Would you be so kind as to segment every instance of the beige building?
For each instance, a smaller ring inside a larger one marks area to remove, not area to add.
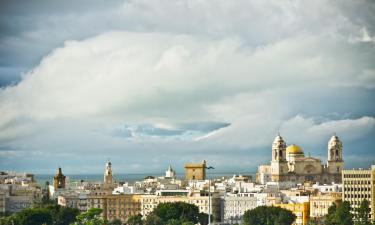
[[[320,194],[314,196],[310,196],[310,217],[318,220],[318,219],[323,217],[328,214],[328,208],[334,204],[339,205],[342,201],[342,194],[338,192],[337,192],[332,193]]]
[[[74,208],[77,208],[80,212],[84,212],[87,211],[88,198],[87,194],[83,193],[65,193],[63,194],[58,196],[57,201],[58,201],[58,205]]]
[[[198,193],[194,194],[190,194],[185,196],[169,196],[147,195],[142,195],[141,202],[141,214],[145,217],[155,209],[160,203],[179,202],[183,202],[196,205],[199,209],[199,212],[208,214],[209,210],[209,196],[202,196]],[[216,221],[220,220],[220,198],[217,193],[213,193],[211,198],[212,202],[212,209],[211,211],[215,222]]]
[[[6,204],[5,206],[6,198],[6,192],[2,190],[0,190],[0,216],[4,214],[6,211]]]
[[[141,197],[140,195],[128,194],[121,194],[119,195],[110,195],[106,196],[106,208],[105,206],[106,214],[106,219],[109,221],[113,221],[111,220],[117,219],[121,220],[124,224],[129,216],[137,215],[141,214]]]
[[[269,165],[261,165],[258,167],[258,171],[256,175],[256,183],[261,184],[266,184],[266,183],[271,181],[271,166]]]
[[[357,208],[365,198],[369,201],[371,210],[371,219],[374,220],[375,218],[374,210],[375,208],[375,198],[374,200],[375,192],[375,165],[371,165],[371,169],[363,169],[343,170],[342,175],[343,184],[343,188],[342,197],[343,201],[348,201],[351,205],[353,209]]]
[[[201,162],[203,163],[189,163],[185,164],[185,179],[188,180],[205,180],[206,178],[206,161]]]
[[[328,143],[328,159],[326,164],[322,164],[320,159],[309,156],[305,156],[304,151],[297,145],[293,144],[287,147],[286,141],[279,135],[274,140],[272,147],[272,158],[270,166],[270,171],[271,181],[281,183],[289,183],[291,184],[308,182],[330,183],[334,182],[339,184],[341,181],[341,174],[344,164],[342,153],[342,144],[337,136],[332,136]],[[259,181],[267,177],[268,173],[269,175],[268,165],[262,165],[257,175]]]

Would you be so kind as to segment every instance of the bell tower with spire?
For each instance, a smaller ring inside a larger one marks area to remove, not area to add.
[[[272,145],[272,150],[271,171],[271,176],[273,181],[282,181],[283,179],[283,175],[287,174],[288,173],[288,169],[286,157],[286,144],[282,137],[281,137],[279,133],[275,138]]]
[[[331,137],[331,138],[328,143],[328,157],[327,163],[328,173],[332,176],[333,176],[335,182],[341,182],[341,173],[344,167],[343,154],[343,148],[342,143],[336,134]]]
[[[112,185],[113,183],[112,166],[112,165],[109,159],[108,158],[108,162],[107,160],[104,176],[104,185]]]
[[[59,167],[55,176],[54,177],[54,182],[53,180],[54,188],[55,190],[60,189],[64,189],[65,187],[65,181],[66,177],[67,176],[63,175],[61,167]]]

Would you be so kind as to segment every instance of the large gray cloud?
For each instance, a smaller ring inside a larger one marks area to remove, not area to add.
[[[251,171],[261,162],[269,160],[269,146],[279,129],[289,142],[295,142],[324,157],[327,139],[335,132],[343,139],[350,165],[357,164],[356,147],[366,148],[373,145],[375,106],[371,103],[375,92],[374,31],[369,21],[373,20],[373,14],[367,12],[374,6],[372,2],[358,1],[351,10],[347,2],[320,1],[305,3],[297,1],[235,1],[148,1],[136,1],[116,2],[111,5],[83,7],[73,10],[65,4],[59,11],[49,10],[54,4],[40,9],[31,7],[24,16],[20,15],[23,4],[11,6],[3,18],[15,17],[21,20],[14,32],[4,21],[1,28],[7,31],[0,39],[0,54],[12,53],[2,63],[4,75],[17,70],[8,65],[24,49],[24,58],[19,61],[36,66],[24,74],[21,82],[0,90],[0,117],[1,168],[22,169],[33,167],[34,171],[47,172],[56,164],[66,166],[70,172],[80,168],[83,172],[102,171],[100,163],[108,157],[115,158],[122,172],[133,172],[159,170],[174,161],[180,168],[185,161],[207,159],[223,170]],[[82,167],[81,154],[89,158],[92,164]],[[371,151],[360,151],[369,159],[374,158]],[[31,25],[25,28],[22,19],[30,19]],[[40,63],[31,62],[47,52]],[[150,166],[142,169],[141,164]],[[40,161],[50,161],[46,165]]]

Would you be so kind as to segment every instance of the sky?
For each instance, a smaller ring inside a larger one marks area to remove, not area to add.
[[[375,160],[375,1],[319,0],[313,1],[279,0],[262,1],[256,0],[186,0],[46,1],[0,1],[0,6],[0,170],[53,174],[60,165],[66,174],[103,173],[106,160],[112,160],[114,173],[163,173],[169,164],[182,174],[184,163],[206,161],[215,168],[215,172],[254,173],[258,165],[270,162],[272,141],[279,132],[289,146],[292,142],[302,147],[305,153],[326,161],[328,140],[335,134],[343,141],[345,168],[369,167]]]

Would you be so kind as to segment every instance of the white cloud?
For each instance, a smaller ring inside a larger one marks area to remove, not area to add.
[[[331,2],[323,0],[305,3],[294,1],[273,1],[267,2],[218,0],[211,2],[188,0],[167,1],[163,0],[151,1],[135,0],[124,3],[122,7],[95,14],[83,14],[85,23],[72,28],[77,32],[82,28],[83,33],[101,33],[84,40],[69,40],[44,57],[40,64],[26,74],[18,85],[0,89],[0,141],[17,147],[22,146],[31,151],[62,152],[91,152],[95,155],[105,150],[109,154],[133,154],[133,150],[150,153],[150,157],[162,148],[166,156],[179,155],[191,151],[199,151],[208,154],[221,151],[250,149],[250,151],[270,145],[278,129],[294,139],[317,144],[336,132],[349,141],[355,140],[374,131],[374,120],[371,113],[373,109],[363,110],[357,105],[368,104],[367,98],[374,90],[375,82],[373,78],[375,49],[367,47],[373,42],[348,42],[348,38],[363,25],[358,24]],[[71,26],[81,16],[68,15],[51,19],[53,25],[61,22],[62,28]],[[43,38],[49,29],[40,24],[39,30],[22,33],[29,39]],[[226,127],[206,128],[205,121],[232,124]],[[84,26],[98,20],[98,30],[89,32]],[[178,136],[182,134],[190,137],[177,140],[163,137]],[[345,106],[349,97],[353,107]],[[12,39],[11,44],[19,43],[21,39]],[[335,120],[325,115],[338,114]],[[316,117],[324,117],[325,121],[317,121]],[[349,114],[351,119],[344,119]]]

